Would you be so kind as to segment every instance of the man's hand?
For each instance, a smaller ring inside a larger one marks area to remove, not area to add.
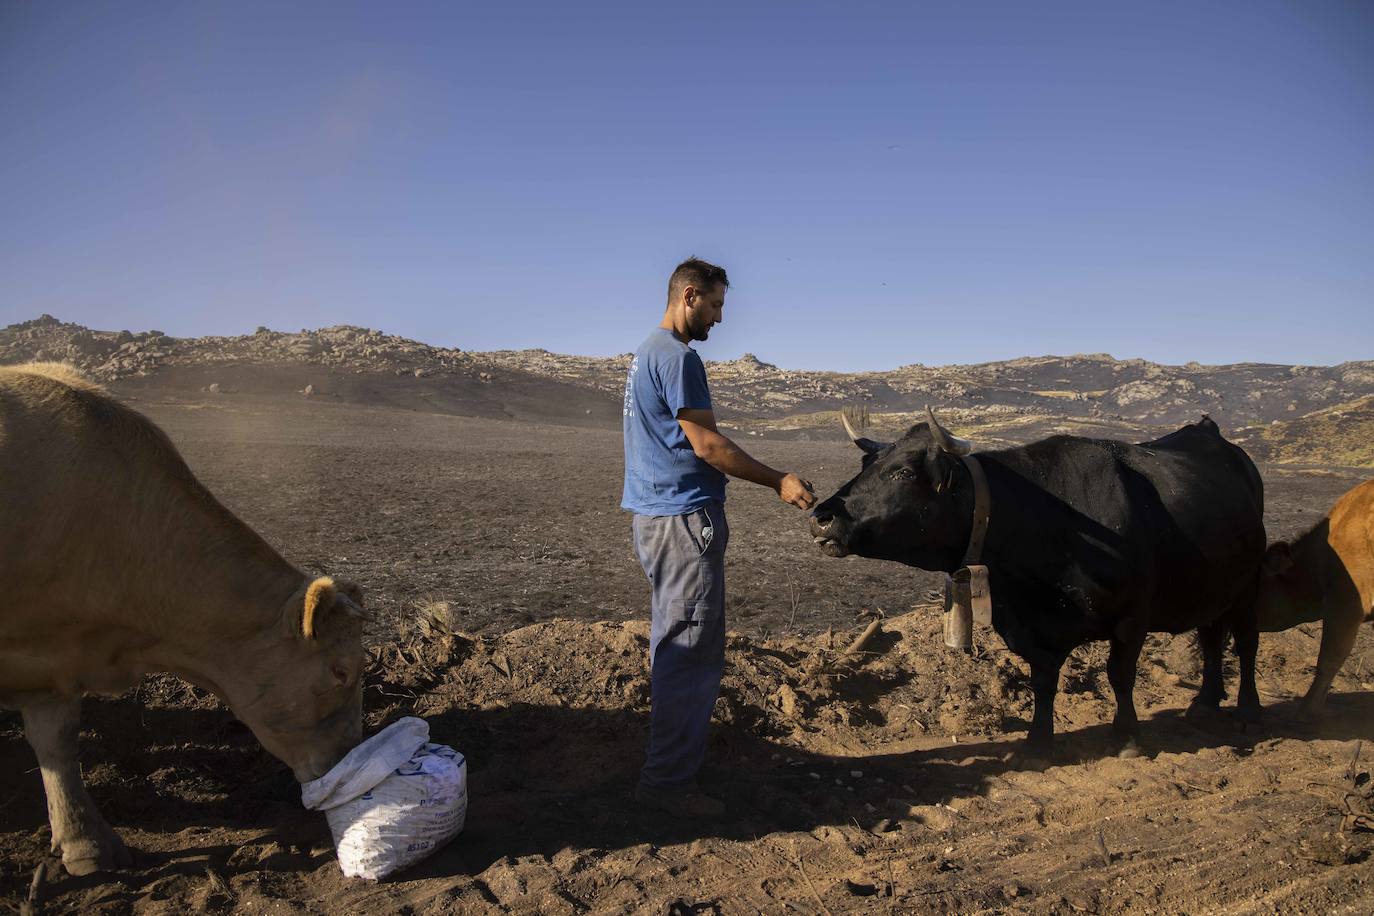
[[[812,484],[793,473],[787,473],[780,479],[777,491],[781,499],[785,502],[803,510],[809,510],[815,505],[816,501]]]

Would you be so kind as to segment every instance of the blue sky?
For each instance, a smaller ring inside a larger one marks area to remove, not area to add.
[[[726,265],[733,280],[724,323],[700,349],[716,360],[751,352],[786,367],[855,370],[1098,351],[1164,361],[1325,363],[1374,358],[1374,4],[1357,0],[1307,2],[767,3],[23,3],[0,4],[0,325],[48,313],[97,328],[159,329],[178,337],[353,323],[465,350],[532,347],[589,355],[628,352],[660,318],[668,270],[692,252]]]

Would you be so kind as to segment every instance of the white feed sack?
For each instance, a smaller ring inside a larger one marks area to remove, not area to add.
[[[446,746],[428,743],[429,729],[425,720],[406,716],[359,744],[323,777],[302,786],[302,802],[309,809],[324,810],[334,840],[341,869],[346,876],[377,879],[411,865],[433,853],[463,829],[467,804],[466,765],[463,755]]]

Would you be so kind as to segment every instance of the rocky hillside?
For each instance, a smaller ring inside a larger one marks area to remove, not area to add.
[[[786,370],[747,354],[738,360],[709,363],[713,395],[723,407],[747,417],[781,417],[863,402],[879,413],[899,414],[918,411],[927,403],[983,414],[1057,416],[1096,421],[1123,421],[1166,426],[1192,420],[1205,411],[1229,428],[1291,418],[1374,392],[1374,361],[1349,362],[1331,368],[1261,364],[1165,366],[1139,359],[1119,360],[1105,354],[1031,357],[972,365],[929,366],[914,364],[883,372],[849,373]],[[538,350],[473,354],[473,359],[618,392],[630,355],[611,358],[569,357]]]
[[[1374,395],[1374,361],[1351,362],[1331,367],[1258,364],[1167,366],[1138,359],[1118,360],[1104,353],[1063,357],[1045,356],[971,365],[929,366],[914,364],[882,372],[842,373],[782,369],[751,356],[709,364],[713,393],[721,417],[758,432],[803,435],[833,426],[833,409],[846,404],[864,404],[891,427],[915,420],[924,403],[936,404],[962,424],[1013,430],[1012,439],[1057,429],[1130,433],[1190,421],[1205,411],[1230,431],[1289,422]],[[41,358],[69,361],[105,383],[154,376],[169,369],[190,367],[313,366],[341,373],[481,381],[527,378],[574,387],[582,398],[599,396],[609,401],[619,397],[630,355],[599,358],[558,355],[544,350],[474,352],[436,347],[364,328],[341,326],[289,333],[260,328],[253,334],[234,337],[171,338],[162,333],[94,330],[46,316],[0,329],[0,365]],[[1276,460],[1290,460],[1303,446],[1272,444]],[[1277,443],[1278,430],[1250,436],[1255,442]]]
[[[461,351],[429,346],[369,329],[341,326],[290,334],[259,327],[254,334],[234,337],[172,338],[157,330],[140,332],[92,330],[47,316],[0,329],[0,365],[32,360],[68,361],[103,382],[150,375],[169,367],[194,365],[310,363],[360,371],[387,371],[420,375],[458,371],[472,366],[472,358]]]
[[[1374,467],[1374,397],[1365,397],[1285,421],[1275,421],[1269,425],[1244,430],[1234,438],[1258,459],[1281,463],[1312,463],[1314,454],[1323,456],[1322,463],[1356,467]]]

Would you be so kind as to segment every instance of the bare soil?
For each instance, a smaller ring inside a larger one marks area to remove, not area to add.
[[[987,630],[970,656],[942,648],[936,577],[866,559],[831,560],[815,553],[801,515],[758,488],[730,485],[728,669],[704,783],[731,806],[720,824],[673,823],[637,810],[630,797],[647,730],[647,586],[631,552],[628,518],[618,511],[621,437],[612,429],[464,417],[319,397],[200,396],[144,384],[122,392],[166,428],[206,485],[303,569],[359,580],[378,614],[364,705],[370,729],[411,713],[429,719],[434,737],[468,756],[471,800],[466,832],[422,865],[381,883],[347,880],[339,872],[323,817],[301,808],[295,781],[214,698],[171,677],[151,677],[131,696],[87,701],[81,750],[89,789],[136,855],[131,870],[70,879],[51,855],[40,781],[16,714],[0,712],[0,907],[21,908],[40,865],[35,904],[43,912],[749,913],[930,912],[1373,912],[1374,637],[1365,627],[1319,725],[1300,723],[1294,711],[1313,674],[1319,626],[1263,636],[1259,679],[1266,723],[1243,731],[1228,709],[1202,722],[1182,716],[1200,675],[1189,637],[1153,637],[1142,658],[1137,692],[1146,756],[1113,757],[1104,645],[1083,647],[1065,668],[1058,705],[1059,758],[1044,772],[1018,772],[1003,761],[1031,714],[1027,669]],[[1287,465],[1265,467],[1271,537],[1290,535],[1316,520],[1363,472]],[[846,443],[748,440],[761,459],[802,472],[828,493],[858,467]],[[883,628],[860,656],[807,676],[843,650],[879,609]]]

